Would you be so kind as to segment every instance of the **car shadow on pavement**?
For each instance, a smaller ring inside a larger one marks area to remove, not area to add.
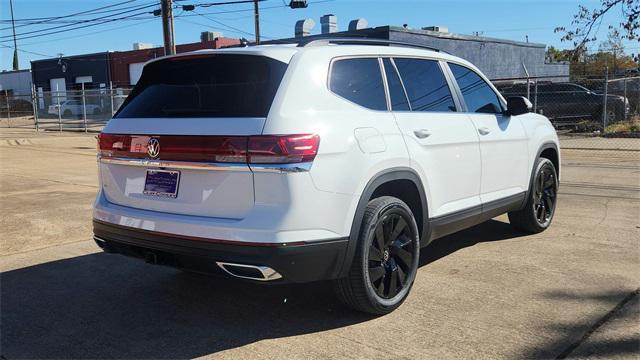
[[[465,248],[473,246],[479,243],[500,241],[513,239],[528,235],[515,229],[508,223],[494,220],[490,220],[475,226],[433,241],[428,246],[421,249],[420,260],[419,266],[424,266],[436,261],[457,251]]]
[[[265,339],[307,334],[348,326],[373,319],[373,317],[346,309],[336,300],[328,283],[270,286],[248,283],[225,277],[190,274],[171,268],[149,265],[137,260],[103,253],[97,253],[9,271],[1,274],[0,325],[2,356],[8,359],[21,358],[192,358],[238,347]],[[421,264],[427,264],[465,247],[481,242],[507,239],[519,236],[506,224],[493,221],[431,243]]]
[[[7,272],[1,275],[1,354],[6,358],[193,358],[259,341],[264,339],[306,334],[349,325],[368,320],[373,317],[344,309],[337,301],[326,283],[291,286],[261,286],[223,277],[184,273],[175,269],[149,265],[143,262],[115,255],[99,253],[44,264]]]

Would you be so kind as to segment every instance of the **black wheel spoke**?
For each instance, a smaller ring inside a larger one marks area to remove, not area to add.
[[[383,261],[383,255],[382,251],[373,246],[370,246],[369,251],[369,260],[371,260],[379,262]]]
[[[403,271],[401,267],[397,267],[397,272],[399,283],[401,287],[405,285],[406,278],[406,274],[404,270]]]
[[[389,245],[390,241],[392,241],[391,237],[392,227],[392,221],[391,219],[387,219],[383,224],[384,234],[384,245],[385,247]]]
[[[544,185],[544,189],[548,189],[555,186],[555,181],[553,175],[549,174],[548,178],[545,180]]]
[[[549,210],[553,209],[554,203],[555,201],[554,196],[549,195],[551,194],[546,194],[546,195],[544,198],[544,199],[546,202],[546,208]]]
[[[406,269],[410,269],[412,264],[412,258],[411,254],[407,251],[401,248],[394,248],[393,251],[394,257],[401,261],[398,262],[401,263]]]
[[[378,249],[382,252],[384,248],[384,241],[385,243],[384,235],[383,224],[379,223],[376,228],[375,231],[375,238]]]
[[[398,287],[397,280],[397,265],[390,273],[389,280],[388,295],[390,298],[396,295],[398,291],[397,288]]]
[[[385,275],[386,271],[384,267],[382,266],[375,266],[369,268],[369,276],[372,283],[373,283],[380,279]]]
[[[397,239],[403,232],[407,227],[408,226],[404,218],[400,217],[397,221],[394,228],[392,233],[391,233],[389,241],[393,241]]]
[[[538,180],[537,187],[538,192],[542,192],[542,191],[544,187],[544,171],[543,169],[539,176],[537,180]]]
[[[377,287],[376,286],[376,291],[379,296],[384,296],[384,292],[386,280],[386,276],[383,276],[380,281]]]

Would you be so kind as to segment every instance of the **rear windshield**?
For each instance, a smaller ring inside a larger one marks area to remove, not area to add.
[[[215,55],[199,55],[171,58],[151,63],[145,66],[139,81],[114,117],[121,118],[216,117],[266,117],[288,64],[267,57],[250,55],[217,54]]]

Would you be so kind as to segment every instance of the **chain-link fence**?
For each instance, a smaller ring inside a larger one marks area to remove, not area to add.
[[[57,91],[34,91],[30,94],[24,95],[15,95],[6,91],[0,94],[0,127],[13,127],[34,128],[40,130],[53,130],[62,131],[69,130],[92,131],[100,131],[116,110],[121,106],[131,89],[118,88],[114,89],[99,88],[101,89],[88,89]]]
[[[609,79],[605,76],[598,78],[592,77],[574,78],[569,82],[564,79],[547,78],[542,79],[530,78],[501,79],[492,81],[505,98],[511,96],[525,96],[533,103],[533,111],[547,116],[556,128],[566,148],[626,150],[640,150],[640,77],[630,77]]]
[[[566,143],[579,143],[586,148],[599,148],[606,143],[607,148],[627,150],[640,150],[640,77],[630,77],[609,79],[605,76],[573,78],[569,83],[564,77],[494,79],[494,84],[505,97],[514,96],[524,96],[530,99],[534,111],[548,117]],[[0,93],[0,127],[26,127],[40,129],[61,131],[66,130],[99,131],[124,101],[131,89],[127,88],[102,88],[58,91],[35,91],[26,95],[15,95],[7,90]]]

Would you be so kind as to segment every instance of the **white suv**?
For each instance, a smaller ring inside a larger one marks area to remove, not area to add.
[[[504,99],[474,65],[445,53],[409,45],[377,40],[325,39],[298,44],[253,46],[201,51],[160,58],[146,63],[140,81],[99,137],[99,164],[100,188],[94,208],[94,240],[105,250],[144,258],[148,261],[198,271],[223,270],[234,277],[274,283],[332,280],[339,298],[354,309],[377,314],[391,312],[405,300],[417,273],[420,250],[433,240],[507,212],[514,227],[533,234],[549,227],[555,209],[560,159],[558,140],[554,129],[546,117],[528,112],[531,104],[523,97]]]

